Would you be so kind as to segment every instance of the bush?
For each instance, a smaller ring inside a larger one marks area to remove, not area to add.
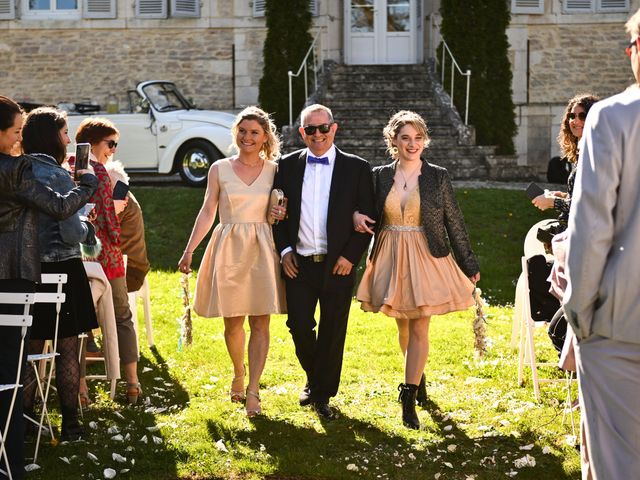
[[[288,71],[296,72],[311,44],[312,38],[309,32],[312,22],[312,18],[308,0],[289,0],[285,2],[278,0],[266,0],[266,17],[267,35],[263,50],[264,65],[262,77],[259,84],[259,103],[264,110],[272,114],[276,124],[280,127],[289,122]],[[293,104],[294,112],[300,112],[306,100],[304,96],[304,81],[302,77],[293,79]]]

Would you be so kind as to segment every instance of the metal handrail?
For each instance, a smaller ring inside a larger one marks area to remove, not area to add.
[[[318,66],[318,56],[315,51],[315,47],[322,32],[322,27],[316,34],[311,45],[308,50],[297,71],[295,74],[290,70],[288,72],[289,104],[289,126],[293,127],[293,103],[292,82],[292,78],[300,76],[302,70],[304,73],[305,99],[308,99],[308,86],[307,69],[308,71],[307,62],[309,57],[313,52],[313,62],[314,84],[316,91],[318,87],[318,72],[322,69],[323,61],[322,54],[324,53],[320,49],[320,66]]]
[[[453,108],[454,92],[454,82],[455,74],[454,67],[458,70],[459,74],[467,77],[465,107],[465,125],[468,125],[469,96],[470,90],[470,82],[471,70],[467,68],[466,73],[462,71],[454,57],[445,40],[441,39],[443,46],[442,53],[441,74],[442,84],[444,87],[445,65],[445,53],[448,53],[451,60],[451,81],[450,104]]]

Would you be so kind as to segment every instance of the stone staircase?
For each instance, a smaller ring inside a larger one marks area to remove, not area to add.
[[[393,113],[403,109],[414,110],[425,118],[431,138],[431,143],[424,155],[428,161],[447,168],[453,179],[527,179],[536,177],[532,169],[517,166],[515,157],[495,156],[495,147],[475,146],[473,138],[473,128],[464,125],[456,111],[449,106],[449,98],[439,83],[430,64],[408,65],[351,65],[327,64],[319,88],[310,98],[308,103],[321,103],[330,107],[339,126],[335,142],[343,150],[361,156],[375,165],[386,164],[389,160],[381,131]],[[286,149],[303,146],[296,127],[294,131],[284,131]]]

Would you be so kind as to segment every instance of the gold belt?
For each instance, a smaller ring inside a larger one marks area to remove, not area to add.
[[[326,258],[326,254],[315,254],[307,256],[303,256],[303,258],[314,263],[320,263],[324,262]]]

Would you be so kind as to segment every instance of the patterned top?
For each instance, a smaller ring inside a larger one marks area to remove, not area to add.
[[[563,198],[558,198],[560,197],[554,199],[554,209],[559,212],[558,221],[566,228],[568,221],[569,214],[571,203],[571,199],[574,188],[575,180],[577,170],[575,164],[568,178],[567,189],[567,197]]]

